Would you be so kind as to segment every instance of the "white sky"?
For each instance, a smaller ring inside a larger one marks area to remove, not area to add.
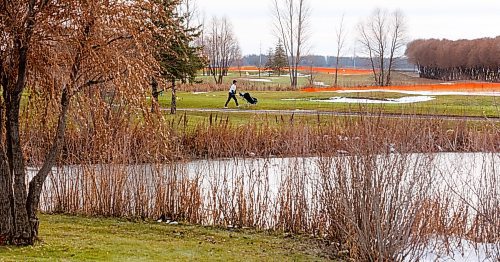
[[[355,27],[359,21],[370,15],[374,8],[386,8],[391,11],[397,8],[403,11],[407,20],[408,34],[410,39],[426,38],[471,39],[485,37],[495,37],[500,35],[500,0],[371,0],[308,0],[311,8],[310,30],[311,34],[309,43],[311,54],[330,55],[335,54],[335,30],[344,12],[344,24],[349,33],[346,42],[347,47],[343,55],[351,55],[357,34]],[[274,46],[277,41],[273,34],[273,27],[271,6],[273,0],[196,0],[199,10],[205,14],[207,20],[213,16],[226,16],[232,23],[242,49],[242,54],[258,54],[260,42],[262,46],[262,53],[266,53],[269,48]]]

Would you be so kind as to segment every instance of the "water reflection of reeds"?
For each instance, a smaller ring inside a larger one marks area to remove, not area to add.
[[[376,258],[375,254],[398,259],[402,250],[417,256],[416,248],[437,236],[463,237],[481,243],[498,243],[499,202],[499,183],[496,179],[500,154],[450,153],[428,154],[389,154],[301,158],[280,158],[207,160],[158,166],[152,165],[125,166],[121,165],[69,166],[55,170],[43,192],[42,209],[46,212],[57,212],[104,216],[155,218],[163,214],[174,220],[198,224],[236,228],[251,228],[296,233],[304,233],[347,245],[350,250],[358,250],[357,259]]]

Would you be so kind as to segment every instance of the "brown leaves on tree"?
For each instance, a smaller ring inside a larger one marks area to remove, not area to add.
[[[456,80],[477,80],[497,82],[500,81],[500,36],[493,38],[484,38],[472,40],[459,40],[457,41],[432,39],[424,40],[416,40],[408,44],[406,54],[411,62],[418,66],[422,77],[449,81]]]

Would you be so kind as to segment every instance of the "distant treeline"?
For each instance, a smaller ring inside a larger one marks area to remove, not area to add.
[[[334,56],[329,56],[312,55],[304,57],[299,65],[302,66],[325,67],[335,67],[336,57]],[[339,67],[344,68],[362,68],[371,69],[371,64],[369,58],[361,57],[340,57],[339,62]],[[263,68],[267,61],[267,55],[263,55],[261,56],[253,54],[251,55],[245,55],[242,60],[242,66],[258,66],[261,59],[261,64]],[[412,64],[410,64],[406,58],[399,58],[396,62],[396,70],[414,70],[415,66]]]
[[[408,44],[406,55],[411,63],[417,65],[421,77],[448,81],[459,80],[475,80],[496,82],[500,82],[500,36],[493,38],[484,38],[472,40],[459,40],[457,41],[432,39],[424,40],[416,40]]]

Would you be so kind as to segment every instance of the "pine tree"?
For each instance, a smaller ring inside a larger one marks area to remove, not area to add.
[[[272,61],[273,59],[273,70],[278,72],[278,75],[281,76],[281,72],[284,71],[282,70],[288,66],[288,62],[287,58],[286,53],[280,40],[277,45],[275,49],[274,55]]]
[[[163,4],[167,14],[172,18],[171,22],[167,24],[163,24],[162,27],[172,33],[168,39],[161,39],[163,44],[159,49],[158,61],[161,67],[161,77],[171,84],[170,88],[172,92],[171,109],[172,114],[176,114],[176,81],[181,81],[182,83],[193,82],[196,76],[197,72],[205,67],[206,61],[202,56],[201,47],[191,45],[200,34],[199,27],[191,27],[184,21],[188,18],[177,13],[177,8],[171,8],[177,6],[178,4],[166,1]],[[158,96],[162,91],[155,90],[155,80],[152,84],[153,98],[158,102]]]

